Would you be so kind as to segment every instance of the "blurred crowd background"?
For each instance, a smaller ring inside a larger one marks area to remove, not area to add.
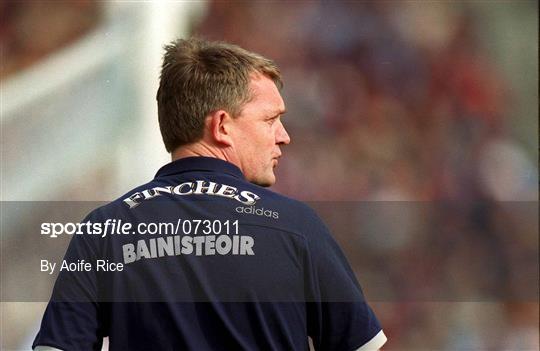
[[[172,12],[170,37],[193,35],[228,41],[274,59],[282,71],[285,85],[282,92],[288,111],[283,121],[292,139],[280,163],[275,191],[310,202],[326,221],[348,257],[389,338],[386,350],[539,350],[538,257],[538,7],[537,1],[343,1],[241,2],[211,1],[171,10],[133,3],[122,5],[89,1],[65,2],[2,2],[0,6],[1,78],[4,99],[2,113],[2,201],[55,200],[111,200],[148,179],[166,159],[157,135],[157,116],[146,104],[153,104],[161,51],[149,53],[148,32],[157,40],[168,37],[155,29],[167,12]],[[110,52],[98,64],[88,61],[92,68],[32,98],[12,105],[5,97],[25,95],[44,83],[35,67],[77,45],[81,61]],[[44,304],[24,309],[13,297],[3,298],[3,348],[16,349],[33,337]],[[35,250],[28,215],[3,216],[2,246],[21,257]],[[22,262],[1,265],[2,277],[36,280],[38,288],[48,292],[52,281]],[[48,216],[42,205],[32,215],[36,223]],[[42,247],[43,254],[62,252],[66,247]],[[145,69],[155,75],[147,80],[138,80]],[[24,221],[27,232],[21,232],[19,222]],[[152,81],[151,90],[143,83]]]

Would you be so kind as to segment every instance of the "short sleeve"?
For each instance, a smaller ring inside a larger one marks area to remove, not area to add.
[[[46,308],[39,331],[32,346],[48,346],[64,350],[101,350],[104,333],[102,328],[100,305],[98,297],[98,281],[95,269],[95,261],[100,257],[97,253],[96,238],[92,238],[88,233],[73,235],[64,258],[56,264],[59,272],[50,301]],[[63,263],[66,267],[70,264],[78,269],[73,271],[64,269],[60,270]],[[92,263],[92,269],[88,270],[81,269],[83,263]],[[94,223],[95,219],[90,214],[83,222],[90,221]]]
[[[387,338],[376,338],[382,331],[381,326],[374,313],[365,300],[362,290],[343,253],[324,224],[314,213],[306,234],[308,252],[306,276],[308,332],[312,339],[316,350],[356,350],[368,344],[373,340],[383,340],[379,345],[371,344],[376,350],[385,342]]]

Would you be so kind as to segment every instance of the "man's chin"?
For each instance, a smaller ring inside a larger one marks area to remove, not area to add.
[[[272,174],[271,176],[257,178],[255,179],[248,179],[251,183],[264,187],[269,187],[275,184],[276,180],[275,175]]]

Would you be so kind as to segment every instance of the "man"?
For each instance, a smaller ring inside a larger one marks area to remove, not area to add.
[[[98,236],[89,233],[73,237],[65,257],[66,262],[97,262],[89,271],[61,272],[34,344],[66,350],[100,350],[103,336],[108,336],[111,350],[183,349],[196,350],[308,350],[308,335],[317,350],[377,350],[386,340],[378,321],[364,300],[361,290],[344,256],[324,225],[313,211],[303,204],[264,189],[276,182],[274,168],[278,165],[282,147],[291,141],[281,121],[285,106],[278,89],[281,85],[280,72],[272,61],[233,45],[196,39],[177,40],[166,48],[157,98],[160,128],[166,148],[172,155],[172,162],[159,170],[155,179],[90,214],[84,222],[129,224],[136,229],[125,234]],[[98,260],[123,264],[121,272],[99,269]],[[162,231],[149,232],[152,224]]]

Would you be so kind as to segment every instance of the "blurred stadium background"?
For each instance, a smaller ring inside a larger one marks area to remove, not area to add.
[[[288,111],[284,121],[293,140],[280,165],[276,191],[310,202],[325,218],[349,258],[390,339],[385,350],[539,350],[538,257],[538,3],[534,1],[366,1],[326,2],[304,1],[202,2],[2,1],[0,5],[2,258],[1,349],[10,350],[28,349],[38,327],[45,300],[17,299],[17,288],[27,283],[49,297],[52,281],[27,262],[29,257],[64,253],[66,241],[56,241],[48,247],[38,245],[36,224],[48,216],[50,201],[104,201],[116,198],[135,186],[152,178],[157,168],[168,161],[158,130],[155,100],[163,45],[175,38],[195,34],[211,39],[230,41],[274,59],[282,69],[285,85],[283,92]],[[26,211],[14,210],[22,200]]]

